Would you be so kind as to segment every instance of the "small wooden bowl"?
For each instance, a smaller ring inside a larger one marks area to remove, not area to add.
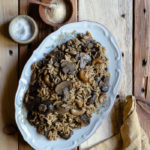
[[[70,22],[71,22],[71,21],[73,17],[73,13],[74,9],[73,11],[73,5],[72,0],[66,0],[66,4],[69,6],[67,8],[70,10],[67,10],[67,14],[69,11],[69,13],[66,20],[62,23],[56,23],[56,24],[49,21],[47,19],[45,15],[45,7],[41,5],[39,7],[39,14],[41,18],[43,21],[44,22],[49,25],[53,27],[56,27],[57,28],[61,26]],[[51,0],[41,0],[42,2],[47,3],[49,4]]]

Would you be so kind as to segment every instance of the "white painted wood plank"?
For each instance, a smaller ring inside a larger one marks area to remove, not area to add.
[[[14,150],[18,150],[18,142],[17,135],[9,136],[11,135],[6,135],[4,132],[4,127],[9,124],[15,122],[14,117],[14,96],[16,91],[17,83],[17,69],[18,51],[18,47],[8,36],[8,24],[11,19],[18,14],[18,1],[16,0],[0,0],[0,150],[10,150],[8,149]],[[12,50],[13,52],[12,56],[9,55],[9,50]]]
[[[84,20],[95,21],[104,25],[114,36],[117,42],[120,49],[123,53],[124,56],[122,62],[122,70],[123,70],[121,82],[119,87],[118,94],[125,96],[129,94],[132,94],[132,83],[133,85],[132,78],[132,43],[133,45],[132,38],[132,18],[133,4],[133,0],[114,0],[116,1],[108,0],[79,0],[79,20]],[[113,135],[114,133],[112,129],[112,121],[111,112],[110,114],[105,120],[102,125],[98,128],[95,134],[80,146],[80,149],[84,149],[89,147]]]

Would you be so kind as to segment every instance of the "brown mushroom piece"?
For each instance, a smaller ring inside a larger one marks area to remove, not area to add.
[[[108,92],[109,88],[109,85],[105,84],[103,84],[101,88],[101,91],[104,93]]]
[[[66,108],[61,107],[62,103],[59,103],[55,105],[54,108],[55,108],[54,111],[59,112],[57,113],[62,114],[68,111],[69,110],[64,109]]]
[[[89,117],[85,114],[84,114],[80,116],[80,118],[82,122],[83,125],[86,126],[89,124],[90,124],[90,117]]]
[[[69,139],[73,133],[73,131],[71,130],[67,133],[60,132],[59,134],[61,138],[62,137],[64,139]]]
[[[53,59],[54,64],[56,62],[60,62],[60,60],[64,58],[64,53],[62,52],[56,48],[56,49],[51,52],[50,54]]]
[[[69,52],[68,53],[74,56],[78,53],[77,52],[75,48],[69,47]]]
[[[69,112],[70,108],[71,110],[71,105],[69,104],[65,104],[65,106],[63,106],[63,102],[57,104],[53,107],[55,107],[55,111],[59,113],[59,114],[63,114]]]
[[[100,76],[95,76],[94,78],[97,83],[99,84],[100,80],[101,80]]]
[[[38,108],[39,112],[45,112],[47,110],[47,106],[44,104],[40,104]]]
[[[69,92],[68,88],[64,88],[63,93],[63,99],[61,100],[66,101],[69,99]]]
[[[75,56],[75,60],[78,61],[80,60],[80,54],[79,53]]]
[[[58,107],[56,110],[56,112],[60,113],[58,114],[63,114],[68,112],[70,110],[68,108]]]
[[[88,99],[86,104],[89,105],[94,103],[97,97],[96,94],[94,94]]]
[[[72,82],[68,81],[64,81],[62,82],[56,86],[55,90],[58,95],[63,95],[63,100],[66,101],[69,99],[69,90],[73,89],[72,88]]]
[[[61,65],[62,71],[66,74],[73,74],[75,70],[75,65],[72,63],[68,61],[63,61]]]
[[[40,98],[39,97],[35,97],[35,99],[30,99],[26,102],[28,103],[25,103],[25,105],[28,111],[37,111],[38,109],[39,104],[40,106]]]
[[[87,47],[90,49],[94,47],[94,44],[91,42],[87,44]]]
[[[109,76],[102,76],[101,80],[105,83],[108,84],[109,84],[110,78]]]
[[[47,108],[45,112],[44,113],[46,114],[50,112],[53,112],[54,107],[53,106],[51,101],[49,100],[45,100],[40,104],[45,105],[46,105]]]
[[[103,82],[100,88],[103,93],[104,93],[108,92],[109,88],[109,83],[110,77],[106,76],[103,76],[101,80],[103,81]]]
[[[83,69],[84,69],[87,63],[91,61],[91,57],[87,54],[82,52],[81,54],[80,52],[80,68]]]

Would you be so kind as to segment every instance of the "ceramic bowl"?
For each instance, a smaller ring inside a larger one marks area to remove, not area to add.
[[[33,41],[36,37],[38,33],[38,27],[36,23],[33,18],[29,17],[31,16],[24,15],[20,15],[16,17],[10,22],[9,27],[9,33],[12,39],[16,42],[22,44],[27,44]],[[19,20],[21,19],[25,19],[29,24],[31,28],[31,36],[26,40],[21,40],[17,38],[16,37],[13,33],[15,23]]]

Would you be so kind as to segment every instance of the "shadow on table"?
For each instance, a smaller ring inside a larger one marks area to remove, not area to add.
[[[1,97],[0,102],[1,102],[0,106],[1,114],[1,119],[2,131],[6,136],[11,135],[12,139],[17,141],[17,129],[15,121],[14,112],[14,98],[17,86],[17,59],[16,62],[12,62],[14,63],[14,65],[10,64],[12,66],[11,69],[12,70],[7,70],[6,66],[5,65],[5,61],[8,61],[3,58],[4,62],[2,62],[0,70],[1,82],[5,84],[1,85],[0,93]],[[7,41],[6,43],[7,45],[5,46],[15,45],[12,41],[9,35],[8,29],[9,23],[9,21],[7,21],[0,25],[0,32],[1,40],[0,42]],[[10,56],[11,57],[13,57],[13,51],[8,49],[8,53]],[[8,58],[8,57],[6,58],[7,60]],[[6,81],[3,81],[4,80]]]
[[[32,43],[25,45],[19,45],[18,55],[18,59],[14,65],[12,63],[11,66],[12,66],[10,71],[9,69],[3,78],[5,83],[2,86],[0,90],[1,100],[0,99],[1,104],[0,107],[1,113],[2,119],[1,117],[2,123],[3,133],[6,135],[8,135],[18,142],[18,139],[13,137],[15,136],[16,138],[18,131],[15,121],[15,111],[14,104],[15,94],[17,89],[18,75],[18,71],[20,76],[22,69],[24,65],[29,58],[32,54],[33,50],[36,49],[43,39],[50,33],[54,31],[55,30],[51,27],[42,22],[42,20],[40,18],[38,13],[33,13],[33,11],[34,9],[34,12],[38,12],[38,6],[34,5],[29,5],[27,8],[28,15],[29,15],[34,18],[38,25],[38,27],[40,31],[37,37]],[[7,44],[11,44],[12,42],[11,38],[10,38],[8,30],[9,24],[9,22],[7,22],[1,25],[0,26],[0,32],[2,39],[7,41]],[[24,147],[25,149],[29,149],[29,147],[23,139],[21,135],[19,133],[19,147]],[[1,72],[1,70],[2,72],[4,67],[3,65],[0,69],[0,75],[2,75]],[[13,57],[12,51],[10,51],[10,57]],[[1,64],[4,65],[6,64]]]
[[[89,150],[95,146],[103,142],[112,137],[118,133],[119,133],[121,125],[122,125],[123,121],[122,118],[123,120],[123,114],[121,113],[123,113],[122,109],[123,111],[123,107],[124,101],[122,100],[119,99],[121,98],[117,98],[113,107],[111,111],[111,116],[112,128],[111,126],[113,135],[109,137],[106,139],[105,139],[98,143],[94,144],[87,148],[83,148],[82,150]],[[106,129],[107,131],[107,128]]]
[[[0,25],[0,32],[1,36],[4,36],[2,37],[8,41],[12,42],[12,40],[9,34],[9,25],[10,21],[8,21]]]
[[[17,138],[14,138],[14,137],[18,131],[16,125],[15,120],[15,116],[14,101],[17,85],[17,65],[16,63],[8,73],[6,77],[5,78],[6,81],[5,82],[1,90],[2,94],[1,105],[2,121],[3,129],[3,133],[7,135],[14,135],[11,137],[15,140],[17,140]]]

